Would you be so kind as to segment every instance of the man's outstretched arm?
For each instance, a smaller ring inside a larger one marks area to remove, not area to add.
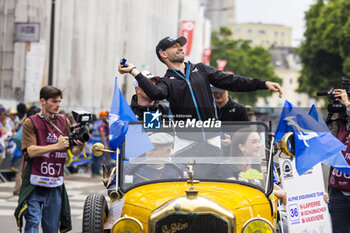
[[[126,63],[126,68],[121,65],[118,66],[118,71],[122,74],[129,73],[134,76],[136,80],[137,80],[139,85],[147,95],[150,98],[154,100],[158,100],[167,99],[168,97],[168,88],[166,84],[161,80],[155,85],[147,78],[143,76],[141,72],[138,71],[136,67],[132,64],[130,63]]]

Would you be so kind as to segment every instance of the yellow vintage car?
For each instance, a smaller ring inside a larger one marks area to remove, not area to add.
[[[265,123],[239,122],[222,122],[219,127],[204,127],[182,128],[178,125],[159,129],[144,129],[140,123],[130,123],[128,132],[133,132],[137,137],[126,136],[115,166],[111,167],[105,174],[105,182],[110,200],[109,206],[103,194],[93,194],[87,197],[84,208],[83,221],[83,232],[144,233],[270,233],[276,232],[277,210],[277,200],[273,194],[272,144],[269,135],[269,128]],[[105,150],[98,145],[94,145],[94,153],[101,154]]]

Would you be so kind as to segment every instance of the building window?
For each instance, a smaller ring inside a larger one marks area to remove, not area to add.
[[[278,32],[276,31],[275,30],[274,34],[277,38],[278,35]]]
[[[265,30],[258,30],[258,34],[265,34]]]
[[[282,38],[284,36],[284,32],[282,32],[281,34]]]
[[[250,35],[252,32],[251,28],[250,30],[249,28],[247,31],[247,35],[248,33]]]
[[[238,34],[240,33],[240,29],[235,29],[235,33]]]

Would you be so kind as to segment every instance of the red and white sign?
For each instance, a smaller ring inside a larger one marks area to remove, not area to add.
[[[187,40],[187,42],[185,46],[184,44],[183,51],[184,49],[184,54],[185,56],[189,56],[191,49],[192,42],[194,29],[195,27],[195,21],[183,20],[182,22],[181,20],[180,35],[185,37]]]
[[[209,63],[211,55],[212,49],[210,48],[206,48],[205,50],[204,48],[203,57],[203,63],[207,65],[209,65]]]
[[[223,71],[224,71],[224,69],[227,63],[227,60],[217,60],[217,69]]]

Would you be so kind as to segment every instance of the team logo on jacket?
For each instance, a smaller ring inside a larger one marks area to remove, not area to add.
[[[57,136],[56,135],[49,132],[47,137],[46,140],[47,143],[56,143],[57,141]]]
[[[161,127],[161,114],[158,109],[156,112],[143,112],[144,120],[143,124],[144,128],[150,128],[157,129]]]

